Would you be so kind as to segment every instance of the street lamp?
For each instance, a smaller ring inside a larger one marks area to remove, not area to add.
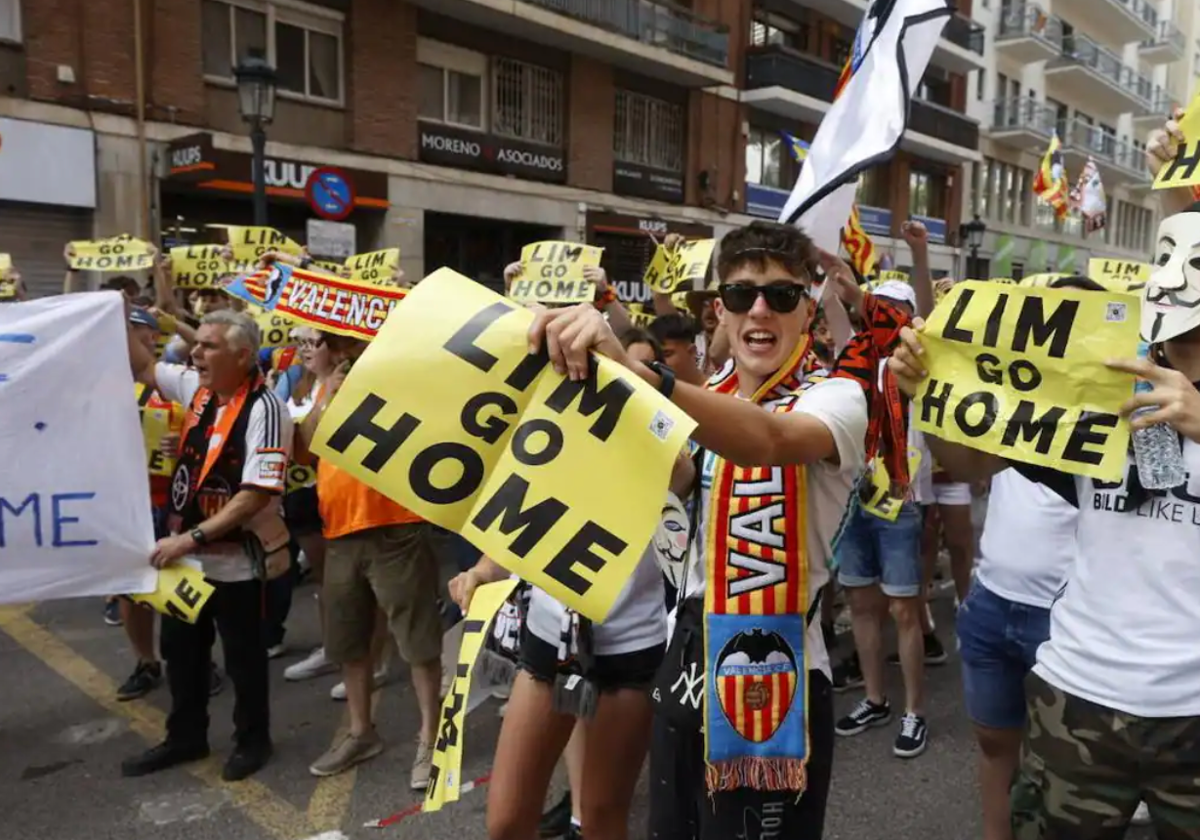
[[[970,250],[970,258],[967,268],[967,274],[971,275],[978,269],[978,253],[983,241],[987,227],[978,214],[974,214],[972,221],[960,224],[960,240],[966,243]],[[973,279],[969,277],[965,279]]]
[[[261,57],[247,56],[233,70],[237,84],[239,112],[243,121],[249,126],[253,152],[252,160],[254,225],[267,226],[267,214],[265,172],[265,126],[271,123],[274,115],[277,78],[275,70]]]

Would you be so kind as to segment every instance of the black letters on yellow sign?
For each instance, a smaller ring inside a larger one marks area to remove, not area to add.
[[[1064,357],[1079,308],[1079,302],[1074,300],[1061,301],[1057,309],[1047,318],[1044,309],[1043,298],[1025,296],[1014,328],[1011,349],[1017,352],[1026,352],[1031,339],[1035,346],[1041,347],[1049,344],[1048,355],[1060,359]],[[964,290],[956,303],[943,333],[945,339],[970,344],[975,342],[975,333],[961,328],[960,324],[975,294],[974,290]],[[1010,295],[1002,293],[998,296],[988,317],[981,344],[986,347],[998,347],[1000,329]]]

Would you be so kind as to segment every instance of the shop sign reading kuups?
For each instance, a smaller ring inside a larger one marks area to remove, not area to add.
[[[527,179],[561,183],[566,181],[566,166],[563,152],[561,148],[522,142],[474,131],[422,123],[420,127],[419,148],[420,159],[429,163],[477,170],[496,174],[511,175]]]

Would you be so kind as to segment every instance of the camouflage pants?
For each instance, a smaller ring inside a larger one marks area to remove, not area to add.
[[[1148,804],[1159,840],[1200,840],[1200,717],[1151,719],[1118,712],[1062,692],[1031,673],[1026,682],[1029,722],[1022,748],[1021,766],[1011,794],[1014,840],[1121,840],[1139,801]]]

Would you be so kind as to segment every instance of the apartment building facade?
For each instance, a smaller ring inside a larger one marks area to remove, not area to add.
[[[973,274],[987,275],[1086,270],[1089,257],[1108,256],[1146,260],[1159,216],[1144,163],[1145,139],[1176,105],[1187,105],[1195,88],[1199,15],[1193,0],[992,0],[975,13],[989,33],[986,68],[974,77],[968,111],[985,125],[981,148],[983,159],[971,167],[965,216],[978,215],[988,228]],[[1055,132],[1062,141],[1066,168],[1072,187],[1089,159],[1096,161],[1108,197],[1108,221],[1104,229],[1088,233],[1077,216],[1059,222],[1051,208],[1032,193],[1032,183],[1041,158]]]

